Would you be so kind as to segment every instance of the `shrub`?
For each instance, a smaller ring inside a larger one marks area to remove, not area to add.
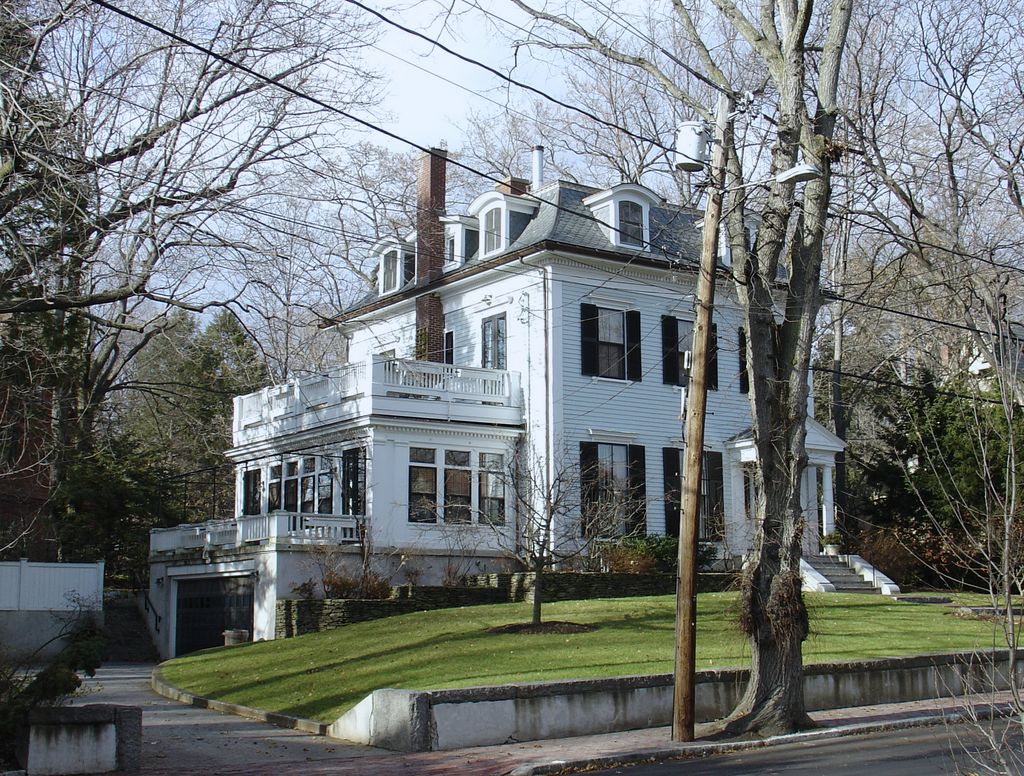
[[[340,571],[327,571],[324,575],[324,593],[326,598],[347,599],[386,599],[392,596],[392,588],[388,580],[375,572],[369,571],[358,577],[350,576]]]
[[[0,654],[0,765],[14,762],[14,748],[19,727],[29,711],[37,707],[57,705],[78,691],[81,685],[80,671],[92,676],[101,663],[107,641],[94,623],[83,619],[72,628],[66,647],[35,673],[24,663],[18,663]]]
[[[678,554],[678,541],[676,537],[668,536],[629,537],[616,543],[605,544],[598,551],[605,567],[608,571],[620,573],[676,573]],[[697,569],[707,570],[719,556],[717,546],[711,543],[700,543],[697,550]]]

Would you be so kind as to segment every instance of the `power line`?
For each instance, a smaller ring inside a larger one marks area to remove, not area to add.
[[[580,114],[596,122],[642,142],[650,144],[669,152],[674,149],[664,145],[660,141],[637,134],[622,126],[608,121],[585,109],[563,101],[536,87],[508,76],[495,68],[469,56],[460,53],[423,33],[401,24],[357,0],[345,0],[349,3],[363,10],[384,22],[407,34],[425,41],[460,60],[484,70],[513,85],[535,94],[557,105]]]

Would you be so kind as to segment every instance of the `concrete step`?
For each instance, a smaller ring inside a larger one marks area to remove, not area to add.
[[[876,594],[880,592],[871,583],[865,580],[844,561],[836,556],[825,556],[819,555],[806,557],[806,562],[833,585],[836,592],[845,593],[855,593]]]
[[[107,640],[105,662],[158,662],[158,654],[150,636],[146,623],[133,597],[125,595],[114,596],[104,599],[104,634]]]

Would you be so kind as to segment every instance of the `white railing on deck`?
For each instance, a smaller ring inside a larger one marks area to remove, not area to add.
[[[379,386],[385,390],[400,388],[402,393],[417,394],[449,400],[511,402],[511,383],[509,373],[501,370],[454,366],[429,362],[389,359],[385,360],[375,360],[373,374],[375,387]]]
[[[358,525],[362,517],[350,516],[276,512],[266,515],[251,515],[197,524],[186,524],[164,529],[153,529],[150,533],[150,552],[157,553],[196,549],[208,550],[241,547],[247,544],[278,543],[312,544],[355,543],[359,541]]]
[[[518,405],[518,379],[515,373],[500,370],[448,365],[439,363],[372,356],[369,363],[344,365],[323,374],[311,375],[235,398],[234,429],[239,433],[251,427],[287,418],[300,418],[304,413],[315,412],[322,418],[344,409],[345,404],[367,396],[453,401],[510,407]]]

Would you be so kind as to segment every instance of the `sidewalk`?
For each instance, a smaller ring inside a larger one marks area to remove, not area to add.
[[[106,665],[86,684],[91,692],[77,703],[103,702],[132,704],[143,707],[143,775],[148,776],[195,773],[232,775],[277,776],[285,770],[310,774],[359,774],[412,776],[456,773],[467,776],[551,774],[573,767],[602,766],[687,755],[698,756],[712,753],[935,723],[962,713],[965,699],[914,702],[813,712],[811,717],[822,726],[818,729],[762,741],[671,743],[668,727],[618,733],[428,753],[404,754],[326,739],[166,700],[149,689],[148,680],[153,665]],[[975,698],[977,711],[988,712],[991,703],[1006,703],[1009,692]]]

